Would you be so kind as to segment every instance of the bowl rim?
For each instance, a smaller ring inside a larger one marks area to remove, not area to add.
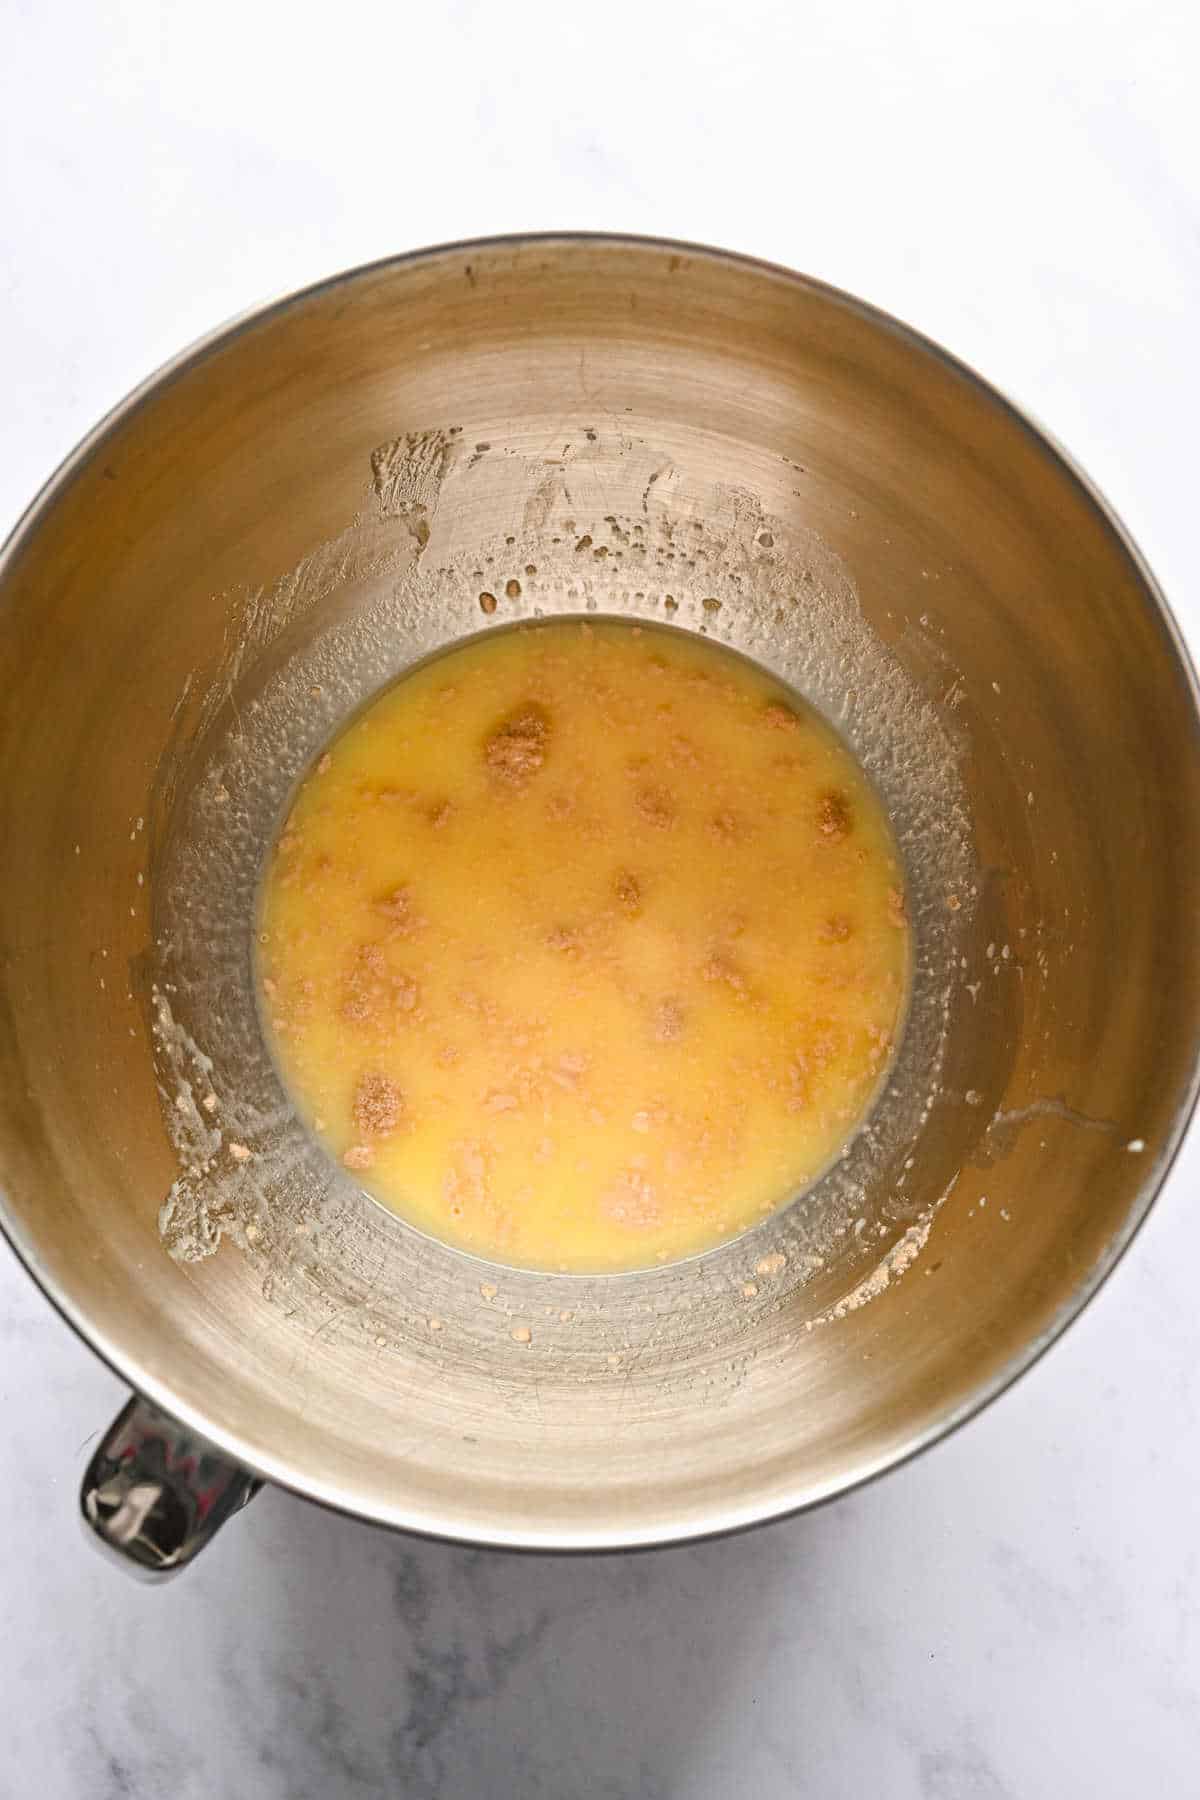
[[[673,1526],[663,1522],[632,1530],[616,1521],[604,1531],[487,1528],[448,1518],[444,1525],[401,1505],[360,1505],[335,1482],[304,1483],[290,1472],[286,1460],[249,1447],[240,1436],[174,1396],[168,1382],[89,1323],[85,1310],[63,1292],[43,1264],[35,1238],[10,1212],[6,1190],[0,1186],[0,1231],[36,1285],[65,1322],[116,1376],[233,1461],[272,1484],[339,1514],[428,1539],[510,1552],[573,1554],[621,1553],[705,1541],[797,1515],[869,1484],[945,1439],[1013,1386],[1075,1322],[1116,1267],[1141,1229],[1175,1164],[1200,1096],[1200,1025],[1198,1019],[1190,1082],[1122,1225],[1045,1326],[961,1403],[853,1469],[789,1494],[715,1509],[711,1518]],[[59,496],[116,431],[173,382],[246,333],[297,307],[378,273],[453,257],[556,247],[657,251],[758,274],[820,297],[959,377],[1012,422],[1078,488],[1128,559],[1188,686],[1195,742],[1200,749],[1200,681],[1180,625],[1134,537],[1107,497],[1041,420],[943,346],[895,315],[835,285],[770,260],[694,242],[642,234],[564,229],[453,240],[368,260],[252,305],[196,339],[158,366],[101,417],[35,492],[0,546],[0,584]]]

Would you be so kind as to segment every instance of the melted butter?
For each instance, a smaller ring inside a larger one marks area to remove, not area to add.
[[[824,722],[752,665],[700,638],[668,630],[570,620],[486,635],[416,669],[365,709],[309,771],[270,859],[260,907],[260,1000],[277,1061],[303,1119],[372,1194],[423,1230],[491,1260],[574,1271],[616,1270],[686,1256],[741,1232],[818,1176],[859,1124],[880,1082],[903,1011],[910,957],[899,861],[885,813],[855,760]]]

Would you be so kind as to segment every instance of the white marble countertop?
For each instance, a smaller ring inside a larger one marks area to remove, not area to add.
[[[1200,413],[1200,115],[1194,83],[1200,35],[1192,0],[1093,0],[1089,6],[758,0],[574,8],[457,0],[428,12],[371,2],[305,23],[303,9],[243,0],[128,0],[104,7],[11,0],[0,67],[4,255],[0,273],[0,528],[8,524],[76,438],[131,385],[193,336],[261,297],[379,254],[462,235],[558,225],[637,230],[717,242],[799,266],[870,297],[941,339],[1042,417],[1116,502],[1200,644],[1196,421]],[[383,1793],[413,1800],[726,1800],[729,1795],[953,1800],[1200,1793],[1200,1360],[1196,1135],[1132,1252],[1086,1315],[1033,1373],[955,1439],[882,1482],[807,1517],[701,1548],[614,1559],[521,1559],[404,1541],[269,1491],[182,1580],[146,1591],[100,1561],[75,1523],[76,1487],[92,1438],[122,1391],[0,1250],[0,1413],[10,1445],[0,1538],[0,1690],[5,1728],[0,1797],[111,1800],[330,1800]]]

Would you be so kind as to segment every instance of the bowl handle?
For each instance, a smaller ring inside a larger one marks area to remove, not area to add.
[[[225,1522],[252,1498],[262,1484],[259,1478],[224,1458],[212,1445],[135,1395],[119,1414],[90,1461],[82,1483],[81,1506],[84,1519],[101,1543],[130,1571],[152,1579],[170,1576],[190,1562]]]

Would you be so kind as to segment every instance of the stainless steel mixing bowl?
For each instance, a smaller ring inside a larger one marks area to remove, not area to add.
[[[483,1543],[555,1549],[650,1545],[749,1524],[837,1493],[934,1440],[1024,1369],[1092,1295],[1140,1223],[1177,1147],[1195,1096],[1200,995],[1197,707],[1184,650],[1150,576],[1113,516],[1057,449],[976,376],[894,321],[815,282],[723,254],[651,242],[555,237],[438,249],[347,274],[250,316],[188,353],[121,406],[51,480],[6,548],[0,590],[0,1139],[5,1227],[31,1272],[91,1345],[210,1455],[137,1407],[89,1481],[91,1516],[144,1560],[177,1563],[248,1488],[219,1458],[371,1520]],[[260,857],[293,782],[321,741],[372,688],[447,641],[542,614],[596,611],[706,631],[776,669],[832,717],[881,785],[906,855],[919,949],[912,1018],[878,1113],[837,1168],[784,1215],[713,1255],[639,1275],[587,1279],[496,1271],[420,1237],[365,1198],[299,1133],[262,1046],[252,1001],[251,910]]]

